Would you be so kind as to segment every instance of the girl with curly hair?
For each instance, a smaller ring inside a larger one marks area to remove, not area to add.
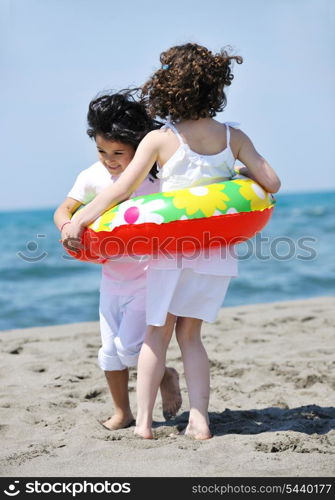
[[[102,266],[99,310],[102,345],[98,355],[98,362],[105,375],[114,404],[115,414],[102,423],[104,427],[111,430],[127,427],[133,423],[134,419],[130,406],[128,388],[128,367],[136,366],[146,328],[145,309],[145,291],[148,260],[143,257],[130,256],[106,261]],[[75,183],[65,199],[55,212],[54,220],[61,233],[63,242],[68,236],[68,229],[72,215],[80,206],[88,203],[106,187],[113,184],[130,163],[141,140],[147,133],[161,125],[148,116],[144,103],[133,98],[135,91],[126,90],[113,94],[104,94],[90,101],[88,113],[88,136],[95,140],[99,161],[79,173]],[[181,398],[179,387],[178,374],[174,368],[166,368],[160,384],[164,417],[168,419],[175,415],[181,406]],[[156,176],[156,166],[153,162],[146,176],[134,195],[146,195],[159,192],[159,185]]]
[[[79,237],[84,227],[97,218],[104,211],[126,199],[144,179],[154,161],[159,167],[160,189],[166,191],[194,187],[194,196],[202,196],[200,186],[230,179],[235,175],[234,164],[237,158],[244,165],[241,172],[251,177],[267,191],[274,193],[280,188],[280,181],[268,162],[259,154],[246,134],[227,123],[220,123],[214,119],[216,113],[222,111],[226,104],[225,88],[232,83],[232,62],[242,63],[242,57],[230,55],[227,49],[215,54],[198,44],[189,43],[173,47],[160,55],[161,66],[144,85],[142,91],[147,100],[149,114],[168,120],[160,130],[152,131],[142,140],[132,162],[116,183],[98,196],[70,226],[69,231],[72,237]],[[230,252],[223,252],[213,248],[210,253],[200,252],[196,258],[191,259],[186,256],[162,257],[150,261],[147,282],[147,331],[139,357],[137,391],[138,410],[135,433],[144,438],[152,438],[152,414],[156,396],[164,368],[167,349],[175,326],[176,336],[181,350],[190,404],[189,422],[184,433],[196,439],[207,439],[211,437],[208,414],[209,395],[210,391],[208,358],[201,340],[201,328],[203,320],[213,322],[223,301],[231,278],[237,274],[236,260]]]

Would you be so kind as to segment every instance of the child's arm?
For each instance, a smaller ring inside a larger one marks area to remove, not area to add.
[[[80,212],[67,227],[69,237],[74,239],[79,237],[86,226],[87,226],[108,209],[116,205],[129,198],[133,192],[137,189],[147,176],[153,164],[157,161],[160,135],[156,131],[148,133],[140,143],[132,160],[116,182],[106,188],[87,205]]]
[[[247,176],[259,183],[267,192],[274,193],[278,191],[281,184],[280,180],[275,172],[269,164],[256,150],[252,142],[246,134],[240,130],[238,131],[239,137],[239,141],[240,143],[237,158],[245,165],[246,169],[242,167],[240,170],[240,174]]]
[[[71,218],[73,214],[82,204],[81,202],[72,198],[68,197],[59,205],[54,214],[54,222],[56,226],[61,232],[61,236],[62,242],[66,238],[67,234],[67,228],[70,222]]]

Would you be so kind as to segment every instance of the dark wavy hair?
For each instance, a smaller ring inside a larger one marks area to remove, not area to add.
[[[97,135],[101,135],[107,140],[117,141],[126,144],[130,145],[136,150],[143,137],[149,132],[161,127],[162,124],[150,117],[147,112],[144,100],[140,98],[136,98],[140,89],[125,89],[115,93],[106,93],[99,95],[90,102],[87,117],[88,126],[87,131],[88,136],[94,139]],[[150,173],[155,179],[157,176],[157,168],[156,164],[151,169]]]
[[[223,49],[218,53],[214,54],[206,48],[194,43],[188,43],[183,45],[175,46],[160,54],[160,60],[162,67],[155,72],[142,88],[142,97],[147,100],[148,113],[152,116],[164,118],[169,117],[173,120],[197,119],[215,116],[217,112],[223,111],[227,101],[223,88],[230,85],[234,77],[232,73],[231,64],[234,60],[240,65],[243,61],[242,57],[229,54],[230,47]]]

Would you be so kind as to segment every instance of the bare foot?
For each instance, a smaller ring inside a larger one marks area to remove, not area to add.
[[[142,428],[138,426],[136,426],[134,432],[135,435],[144,439],[153,439],[153,434],[151,429],[149,428]]]
[[[104,422],[100,422],[107,430],[111,430],[111,431],[129,427],[135,423],[135,422],[134,418],[132,414],[127,415],[115,414]]]
[[[160,389],[162,398],[163,415],[166,420],[169,420],[176,415],[181,406],[182,402],[182,398],[180,390],[179,381],[179,376],[177,371],[173,368],[166,367],[166,369],[160,385]]]
[[[197,427],[193,424],[189,423],[185,430],[184,429],[183,434],[196,440],[206,440],[212,438],[212,435],[207,425],[205,425]]]

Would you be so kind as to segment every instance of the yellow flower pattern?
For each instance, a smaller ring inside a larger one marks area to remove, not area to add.
[[[273,204],[273,201],[270,194],[264,191],[261,186],[255,182],[249,179],[245,179],[243,180],[234,180],[233,182],[241,186],[240,193],[245,199],[250,201],[252,211],[257,210],[263,210]]]
[[[110,209],[107,213],[103,214],[97,219],[88,226],[96,232],[104,231],[109,230],[108,227],[115,218],[117,214],[117,210]],[[107,216],[106,218],[106,214],[108,214]]]
[[[169,193],[170,192],[163,193],[164,196],[169,197],[173,197],[173,204],[179,209],[185,209],[187,215],[194,215],[199,209],[207,217],[212,216],[216,210],[225,211],[227,206],[225,202],[229,200],[228,196],[223,192],[224,186],[221,184],[212,184],[209,189],[207,186],[200,186],[173,192]]]

